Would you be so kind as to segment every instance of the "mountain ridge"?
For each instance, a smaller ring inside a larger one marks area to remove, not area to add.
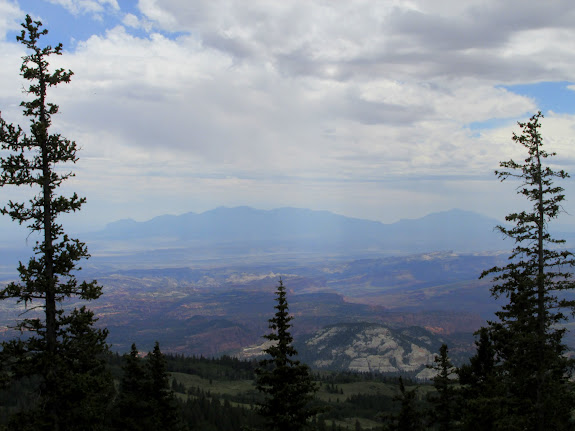
[[[288,262],[298,262],[306,265],[312,262],[370,258],[386,256],[400,256],[433,252],[480,253],[506,253],[513,245],[494,230],[499,221],[474,212],[456,209],[429,214],[417,219],[403,219],[391,224],[340,215],[331,212],[289,207],[264,210],[244,206],[240,207],[220,207],[201,213],[190,212],[179,215],[161,215],[146,221],[124,219],[109,223],[103,230],[77,235],[88,245],[92,258],[83,267],[95,273],[108,270],[138,268],[159,268],[197,266],[217,266],[225,262],[231,265],[242,265],[256,263],[280,266]],[[23,240],[13,241],[0,237],[0,277],[7,278],[13,276],[19,260],[26,260],[31,252],[31,246]],[[575,233],[572,238],[567,237],[568,245],[574,242]]]
[[[265,210],[242,206],[238,207],[220,207],[201,213],[190,212],[179,215],[163,215],[141,222],[125,219],[110,223],[102,230],[90,235],[94,241],[160,239],[175,246],[198,244],[246,243],[252,248],[274,250],[279,248],[328,252],[330,248],[339,252],[346,250],[371,250],[390,253],[421,252],[436,250],[476,251],[504,249],[500,236],[493,231],[499,221],[477,213],[456,209],[430,214],[418,219],[403,219],[392,224],[340,215],[331,212],[289,207]]]
[[[263,213],[274,214],[280,212],[297,212],[313,214],[335,216],[335,217],[374,223],[374,224],[388,226],[392,225],[405,224],[448,214],[469,215],[477,216],[500,223],[497,219],[483,215],[473,211],[456,208],[428,213],[422,217],[412,218],[403,218],[391,223],[385,223],[380,221],[357,217],[346,216],[326,210],[315,210],[307,208],[297,207],[281,207],[268,210],[260,209],[244,205],[238,206],[219,206],[215,208],[201,212],[195,212],[191,211],[180,214],[162,214],[143,221],[137,221],[132,218],[126,218],[117,220],[107,223],[103,230],[108,228],[117,224],[146,224],[156,222],[162,219],[177,219],[186,218],[192,216],[205,216],[213,214],[220,214],[229,211],[244,211],[255,213]]]

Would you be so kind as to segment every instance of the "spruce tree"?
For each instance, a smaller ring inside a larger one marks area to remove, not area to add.
[[[566,320],[565,311],[575,311],[575,301],[566,299],[565,292],[575,287],[569,268],[575,263],[572,253],[561,247],[565,240],[553,238],[549,232],[548,223],[558,217],[564,197],[562,188],[554,184],[554,180],[569,178],[564,170],[553,170],[545,161],[556,154],[544,150],[540,131],[540,111],[526,123],[518,123],[522,131],[520,135],[513,134],[513,141],[521,145],[528,153],[522,163],[511,160],[499,163],[502,170],[495,172],[501,181],[511,178],[518,179],[521,183],[517,191],[532,204],[531,209],[507,215],[506,220],[510,225],[497,227],[500,232],[516,242],[507,266],[491,268],[483,273],[482,277],[494,274],[494,285],[490,291],[497,298],[507,298],[507,304],[497,313],[498,321],[489,322],[489,336],[496,354],[496,376],[502,388],[500,394],[505,400],[503,417],[497,419],[496,429],[560,430],[573,428],[571,413],[574,404],[573,387],[569,380],[572,374],[573,361],[565,356],[567,348],[562,341],[565,329],[558,325]]]
[[[434,357],[434,365],[428,366],[433,369],[438,373],[433,378],[433,385],[436,392],[429,395],[428,400],[432,407],[430,414],[431,423],[438,426],[439,431],[449,431],[454,429],[456,409],[456,392],[454,386],[456,382],[454,378],[455,374],[455,368],[451,362],[448,355],[448,347],[445,343],[440,348],[439,354]]]
[[[159,343],[156,341],[153,351],[147,354],[146,365],[150,383],[149,394],[153,407],[155,422],[158,428],[156,429],[163,429],[176,430],[181,428],[180,418],[173,391],[170,387],[169,376],[167,370],[166,360],[160,349]]]
[[[160,349],[158,341],[156,342],[153,351],[148,353],[145,361],[140,358],[136,345],[132,344],[130,352],[124,356],[123,374],[120,384],[119,393],[115,405],[113,421],[113,428],[119,430],[130,430],[153,431],[163,429],[176,431],[183,428],[173,391],[170,389],[169,378],[166,368],[166,360]]]
[[[317,388],[313,380],[308,366],[295,359],[297,352],[293,345],[293,338],[289,330],[293,316],[289,316],[289,310],[285,287],[280,277],[276,292],[276,312],[273,318],[269,319],[269,327],[272,331],[263,337],[272,342],[271,346],[264,350],[269,357],[260,361],[256,373],[256,388],[267,397],[260,407],[260,414],[267,420],[268,430],[279,431],[296,431],[309,429],[309,420],[316,414],[317,410],[310,406]]]
[[[123,374],[120,383],[118,396],[115,405],[113,421],[114,429],[121,430],[153,430],[155,425],[153,419],[153,407],[150,397],[152,383],[150,375],[143,365],[137,349],[136,345],[132,344],[130,352],[124,356]]]
[[[497,363],[496,351],[491,338],[489,328],[483,327],[476,334],[479,338],[476,342],[476,354],[470,358],[470,362],[461,366],[457,371],[460,385],[460,409],[462,429],[470,431],[490,431],[498,429],[499,420],[505,417],[507,399],[501,377],[497,374],[501,371]]]
[[[33,411],[19,413],[13,422],[12,428],[61,430],[76,429],[97,429],[105,418],[106,402],[113,387],[111,378],[101,361],[108,348],[106,341],[107,331],[94,328],[95,316],[84,307],[66,312],[62,304],[69,299],[93,300],[101,296],[101,287],[95,282],[79,282],[75,275],[79,268],[76,262],[89,256],[86,245],[78,240],[68,237],[58,219],[61,214],[78,211],[86,200],[74,194],[68,197],[58,194],[59,186],[75,174],[64,170],[65,166],[78,160],[76,144],[56,133],[50,133],[52,118],[58,111],[58,106],[47,101],[49,88],[70,81],[73,72],[60,69],[50,72],[48,57],[62,54],[62,45],[39,47],[39,39],[48,32],[39,28],[43,25],[27,16],[21,34],[17,39],[31,52],[23,58],[21,72],[24,79],[30,81],[27,92],[33,99],[21,103],[24,115],[30,118],[29,132],[0,118],[0,142],[3,153],[0,159],[0,186],[25,186],[39,191],[27,202],[8,202],[0,211],[39,236],[34,249],[35,254],[26,265],[21,262],[18,268],[21,282],[12,282],[0,291],[0,299],[15,299],[24,304],[29,314],[15,325],[25,336],[2,344],[1,358],[3,366],[12,378],[32,377],[39,381],[38,398]],[[85,410],[92,421],[91,425],[83,425],[79,412]]]
[[[400,410],[397,414],[387,415],[383,416],[384,425],[383,428],[384,431],[423,431],[424,427],[421,413],[417,407],[416,402],[416,389],[408,390],[406,388],[402,377],[400,375],[399,380],[399,394],[393,397],[393,401],[399,401],[401,405]]]

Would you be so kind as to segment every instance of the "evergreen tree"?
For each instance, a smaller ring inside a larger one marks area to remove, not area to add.
[[[123,374],[120,383],[119,392],[115,406],[113,421],[115,430],[153,430],[154,428],[152,409],[152,404],[149,398],[150,390],[152,384],[150,376],[146,369],[141,362],[136,345],[132,344],[129,354],[124,355],[125,364],[122,366]]]
[[[454,381],[455,369],[448,356],[448,347],[445,343],[440,348],[439,354],[434,357],[434,365],[428,366],[437,372],[436,376],[432,379],[436,392],[431,394],[428,399],[432,407],[430,414],[432,424],[437,424],[439,431],[448,431],[454,429],[454,420],[456,405],[456,393],[454,387],[455,379]]]
[[[59,412],[61,428],[68,430],[99,430],[108,425],[108,416],[115,393],[112,376],[108,369],[106,358],[101,352],[107,351],[106,337],[107,332],[93,329],[93,313],[82,306],[79,310],[74,310],[68,315],[62,317],[59,323],[59,338],[61,342],[60,354],[57,358],[61,361],[59,369],[61,373],[56,391],[50,398],[51,402],[58,403],[52,409]]]
[[[476,342],[476,354],[470,358],[470,362],[460,367],[457,371],[461,388],[460,406],[463,430],[471,431],[489,431],[498,429],[499,418],[505,418],[507,398],[498,373],[500,369],[497,365],[496,353],[488,328],[482,327],[476,334],[479,338]]]
[[[163,429],[176,430],[181,428],[180,419],[175,401],[174,394],[170,387],[169,378],[166,367],[166,360],[160,349],[158,341],[156,342],[153,351],[147,355],[147,371],[150,377],[150,398],[152,402],[157,429]]]
[[[562,341],[565,329],[557,325],[566,319],[563,310],[575,311],[575,301],[565,299],[564,292],[575,287],[571,274],[565,270],[575,263],[572,253],[560,247],[564,241],[552,237],[548,230],[548,223],[559,215],[564,197],[562,188],[554,185],[554,180],[567,178],[568,174],[562,170],[554,170],[544,164],[547,158],[556,155],[543,150],[543,140],[539,132],[541,115],[540,111],[526,123],[518,123],[522,131],[521,135],[513,134],[513,140],[527,149],[527,157],[520,163],[511,160],[500,163],[502,170],[495,172],[501,181],[514,177],[522,182],[517,191],[533,204],[531,210],[510,214],[505,218],[512,226],[498,226],[498,230],[515,241],[515,247],[506,266],[491,268],[483,273],[482,277],[494,274],[494,285],[491,290],[495,298],[504,297],[509,300],[497,314],[498,321],[489,323],[489,335],[496,353],[496,376],[502,386],[501,396],[506,398],[504,417],[498,418],[498,429],[560,430],[573,428],[571,413],[574,402],[573,389],[569,379],[572,373],[573,361],[565,356],[566,348]]]
[[[13,429],[44,429],[57,430],[80,429],[98,429],[105,417],[108,395],[113,388],[111,378],[100,360],[107,351],[106,330],[93,329],[94,315],[84,307],[66,313],[60,304],[73,297],[84,300],[92,300],[101,296],[101,287],[95,282],[78,282],[74,274],[78,270],[77,261],[89,257],[85,244],[68,236],[57,220],[61,214],[78,211],[86,200],[74,194],[68,197],[57,194],[60,185],[75,174],[63,171],[63,165],[77,162],[77,145],[58,134],[50,134],[51,119],[58,111],[58,106],[47,102],[47,88],[71,81],[72,72],[61,69],[49,72],[48,56],[62,54],[62,45],[40,47],[37,42],[48,30],[40,30],[42,23],[27,16],[21,34],[17,39],[32,53],[23,57],[22,76],[31,83],[26,91],[34,99],[22,102],[24,115],[31,118],[29,132],[0,118],[0,142],[3,155],[0,159],[0,186],[25,186],[38,188],[38,194],[27,202],[8,202],[0,211],[40,236],[34,248],[35,254],[27,265],[19,264],[20,282],[12,282],[0,291],[0,299],[13,298],[35,312],[18,322],[16,328],[26,334],[22,338],[3,343],[0,357],[3,367],[13,379],[35,376],[39,382],[38,397],[31,411],[18,414],[11,425]],[[77,414],[85,410],[92,423],[88,426]]]
[[[401,407],[398,414],[384,416],[384,431],[421,431],[424,429],[421,412],[417,410],[416,401],[416,389],[408,391],[405,387],[402,377],[399,377],[399,394],[392,399],[401,403]]]
[[[316,414],[316,410],[310,406],[317,388],[312,379],[309,368],[295,359],[297,352],[293,345],[293,339],[289,330],[293,316],[289,316],[289,311],[285,288],[280,277],[276,293],[275,316],[269,320],[269,327],[273,332],[263,336],[273,344],[264,351],[270,357],[260,361],[259,366],[256,371],[256,388],[266,395],[266,400],[260,405],[260,413],[267,421],[269,430],[278,431],[296,431],[308,429],[308,420]]]
[[[123,374],[120,384],[119,392],[115,406],[113,422],[114,429],[136,431],[153,431],[161,429],[177,430],[182,428],[180,417],[175,401],[174,394],[170,388],[168,374],[166,370],[166,360],[160,350],[159,343],[155,342],[154,351],[148,354],[145,362],[140,358],[136,345],[132,344],[130,353],[124,356]]]

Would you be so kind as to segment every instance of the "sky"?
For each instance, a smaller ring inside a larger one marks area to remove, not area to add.
[[[289,206],[321,210],[388,223],[458,207],[500,219],[524,205],[513,182],[500,183],[493,173],[500,161],[525,157],[521,147],[511,141],[512,133],[540,109],[545,116],[541,129],[547,149],[558,153],[551,166],[575,174],[575,3],[571,0],[536,1],[532,0],[365,0],[343,1],[323,0],[251,1],[229,0],[0,0],[0,110],[5,120],[26,126],[19,103],[27,97],[19,70],[25,50],[15,39],[26,14],[40,20],[49,31],[45,44],[63,43],[64,55],[50,59],[52,66],[73,70],[72,82],[49,90],[49,99],[61,106],[52,129],[80,145],[79,161],[72,168],[77,176],[62,188],[88,198],[84,209],[67,220],[70,225],[96,228],[119,219],[147,220],[158,215],[205,211],[221,206],[248,205],[262,210]],[[575,190],[570,179],[562,182],[567,200],[561,223],[575,225]],[[0,201],[21,199],[27,191],[6,187],[0,190]]]

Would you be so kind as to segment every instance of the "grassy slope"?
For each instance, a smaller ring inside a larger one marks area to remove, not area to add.
[[[345,403],[348,398],[353,395],[385,395],[392,397],[398,393],[398,387],[396,383],[392,383],[376,381],[357,381],[359,382],[341,383],[336,384],[338,393],[328,390],[328,383],[318,383],[319,389],[316,395],[317,399],[325,403],[333,409],[337,409]],[[170,375],[179,383],[184,385],[186,389],[198,388],[205,392],[209,392],[211,396],[219,398],[228,396],[235,397],[243,395],[249,397],[258,396],[253,380],[227,380],[203,378],[199,376],[185,373],[174,372]],[[361,427],[366,430],[379,428],[382,424],[378,421],[374,410],[372,418],[352,416],[335,420],[335,424],[354,429],[355,421],[359,420]],[[429,384],[418,385],[418,398],[423,400],[428,392],[433,390]],[[232,401],[232,405],[248,408],[252,407],[251,403],[240,403]],[[181,397],[187,397],[183,394],[177,395]],[[327,423],[331,424],[331,419],[328,419]],[[340,388],[343,394],[339,392]]]

